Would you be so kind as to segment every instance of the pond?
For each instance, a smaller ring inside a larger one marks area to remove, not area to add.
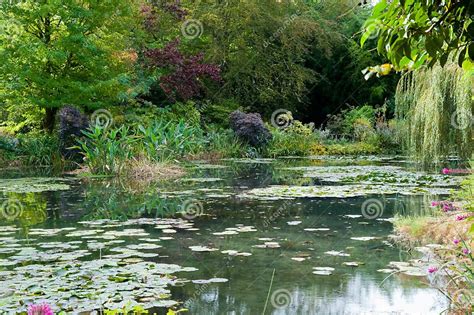
[[[429,202],[446,194],[459,183],[458,179],[410,170],[408,162],[393,157],[321,158],[305,158],[221,160],[213,163],[201,161],[189,162],[187,176],[167,182],[126,182],[116,179],[80,179],[70,176],[55,177],[4,171],[0,183],[2,218],[0,229],[0,314],[24,311],[29,304],[47,301],[57,311],[88,314],[103,307],[113,309],[139,304],[159,314],[165,314],[169,307],[186,308],[194,314],[437,314],[449,307],[446,298],[428,285],[426,266],[418,262],[419,253],[408,253],[393,245],[388,236],[393,232],[392,218],[396,215],[417,215],[430,210]],[[399,271],[393,266],[407,261],[414,266]]]

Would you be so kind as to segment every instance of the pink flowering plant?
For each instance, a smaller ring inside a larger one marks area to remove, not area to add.
[[[428,278],[431,285],[439,290],[451,300],[451,311],[469,314],[473,311],[474,301],[474,280],[473,259],[470,244],[463,238],[454,238],[451,245],[439,248],[434,250],[439,262],[437,265],[430,265],[427,269]]]
[[[474,232],[474,225],[471,223],[474,217],[472,214],[474,210],[474,175],[471,170],[468,178],[463,182],[461,190],[454,196],[457,201],[433,201],[431,205],[438,208],[448,217],[447,219],[453,222],[453,228],[460,236],[453,238],[449,245],[435,250],[436,255],[442,263],[436,266],[430,266],[427,271],[432,285],[436,287],[450,299],[454,313],[465,314],[471,314],[474,310],[474,277],[472,247],[473,246],[472,235]],[[443,169],[442,174],[451,174],[452,172],[448,169]],[[440,279],[445,279],[445,281],[440,281]]]
[[[51,307],[51,306],[46,303],[43,303],[39,304],[34,304],[29,306],[27,314],[30,315],[54,315],[54,313]]]

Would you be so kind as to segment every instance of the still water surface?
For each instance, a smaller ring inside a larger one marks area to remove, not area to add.
[[[426,278],[399,274],[391,276],[378,270],[387,268],[390,261],[405,261],[415,258],[387,242],[394,225],[388,220],[396,214],[416,214],[426,210],[425,203],[433,198],[427,194],[412,196],[400,194],[380,195],[375,194],[344,198],[317,196],[298,198],[265,197],[245,198],[246,193],[255,188],[265,188],[273,185],[306,186],[335,186],[344,184],[337,182],[323,181],[317,176],[307,176],[288,167],[316,167],[315,171],[323,167],[346,166],[379,167],[404,167],[403,162],[387,160],[336,160],[283,159],[275,161],[265,160],[221,161],[213,163],[191,163],[186,178],[164,183],[129,183],[118,180],[102,179],[79,180],[72,178],[54,181],[71,186],[70,189],[35,192],[18,190],[0,193],[1,202],[16,200],[23,206],[20,216],[1,222],[0,251],[0,287],[14,286],[9,280],[10,272],[20,265],[8,264],[18,252],[5,250],[10,247],[18,251],[11,243],[42,251],[41,244],[55,242],[71,242],[81,250],[89,250],[91,254],[76,258],[83,261],[104,259],[109,255],[117,254],[114,247],[145,243],[144,238],[157,240],[160,248],[140,252],[160,254],[155,257],[137,257],[146,261],[198,268],[197,270],[175,273],[180,280],[166,287],[171,291],[169,299],[183,303],[189,310],[189,314],[263,314],[295,314],[438,314],[449,306],[442,294],[428,286]],[[81,235],[65,236],[69,230],[53,235],[32,235],[31,231],[42,231],[63,228],[116,230],[143,229],[147,236],[117,236],[123,242],[116,245],[106,245],[93,251],[87,243],[103,241]],[[124,227],[120,222],[140,218],[167,218],[186,219],[194,225],[183,228],[150,224],[129,224]],[[384,208],[374,219],[362,215],[363,204],[368,200],[379,200]],[[0,305],[7,314],[14,306],[11,297],[0,296]],[[314,275],[315,267],[334,267],[331,275]],[[21,185],[22,177],[17,172],[5,171],[1,177],[10,179],[15,178]],[[210,252],[191,251],[190,246],[204,246],[217,250]],[[206,280],[216,278],[222,282],[212,283],[193,283],[192,280]],[[84,223],[97,220],[103,223],[92,227]],[[73,314],[76,310],[73,303],[64,305]],[[359,266],[345,266],[343,262],[357,262]],[[21,266],[39,263],[32,261],[22,261]],[[160,315],[166,308],[154,308]],[[175,214],[185,208],[188,214]],[[24,283],[35,280],[25,276]],[[36,300],[28,298],[25,303]],[[42,261],[46,265],[54,262]]]

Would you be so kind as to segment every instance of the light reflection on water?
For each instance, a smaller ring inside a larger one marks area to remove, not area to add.
[[[230,279],[227,283],[200,285],[188,283],[181,287],[172,288],[173,298],[185,302],[192,314],[261,314],[265,306],[274,269],[275,275],[269,297],[278,290],[288,294],[280,302],[269,299],[265,314],[438,314],[449,306],[443,295],[427,286],[424,279],[395,275],[387,279],[387,275],[376,271],[387,267],[388,262],[409,259],[406,253],[383,243],[392,231],[392,224],[386,221],[346,218],[346,214],[359,215],[364,198],[337,199],[333,198],[303,199],[286,202],[284,210],[274,215],[276,209],[281,209],[283,201],[240,200],[234,197],[206,197],[205,190],[192,196],[202,202],[207,216],[197,218],[195,225],[200,231],[173,234],[174,240],[161,242],[160,256],[153,261],[196,267],[199,271],[182,275],[193,280],[220,277]],[[204,188],[232,195],[248,189],[275,184],[312,185],[310,180],[280,171],[269,164],[256,164],[247,163],[238,165],[230,164],[229,168],[196,170],[190,177],[223,178],[222,181],[201,183],[189,182],[160,183],[143,187],[121,182],[88,181],[75,184],[70,191],[15,195],[45,212],[48,220],[43,223],[28,219],[39,227],[47,228],[69,226],[78,226],[78,221],[107,218],[124,220],[128,218],[161,216],[177,211],[184,200],[191,198],[186,192]],[[390,218],[396,213],[411,214],[429,211],[425,206],[432,197],[372,196],[384,200],[386,208],[382,218]],[[253,253],[248,257],[230,257],[219,252],[209,253],[193,253],[187,248],[193,245],[209,245],[224,250],[239,250]],[[231,236],[213,236],[212,233],[235,227],[236,224],[253,225],[259,231]],[[277,249],[259,249],[251,246],[264,243],[257,238],[272,238],[283,246]],[[311,273],[314,266],[328,266],[336,269],[332,276],[319,276]],[[333,257],[323,253],[333,250],[348,252],[350,257]],[[376,241],[364,242],[351,240],[350,237],[362,237],[367,236],[378,237]],[[357,261],[365,263],[357,268],[342,266],[343,261]],[[152,238],[164,235],[157,229],[144,227]],[[290,259],[304,253],[312,258],[299,263]],[[328,232],[305,232],[304,228],[322,228],[329,228]],[[289,226],[287,221],[302,221],[301,225]],[[162,194],[169,191],[178,192],[175,197]],[[302,160],[297,165],[305,165],[313,162]],[[288,161],[289,165],[297,164],[292,161]]]

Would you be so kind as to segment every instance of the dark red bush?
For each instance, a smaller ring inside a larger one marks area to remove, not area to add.
[[[152,49],[145,51],[145,56],[148,61],[148,65],[152,68],[160,68],[165,69],[167,73],[160,77],[160,86],[169,97],[174,100],[178,99],[185,101],[199,95],[202,89],[202,79],[208,78],[216,82],[221,82],[221,72],[219,66],[216,65],[203,63],[203,54],[199,54],[189,57],[182,54],[178,48],[180,41],[177,39],[167,44],[163,49]]]

